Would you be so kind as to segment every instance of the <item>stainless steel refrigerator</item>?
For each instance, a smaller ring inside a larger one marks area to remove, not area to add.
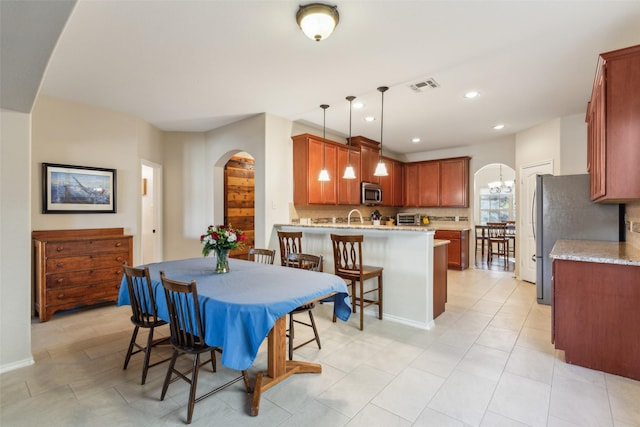
[[[556,241],[564,239],[577,240],[624,241],[624,221],[620,219],[624,209],[624,205],[595,203],[590,200],[589,174],[560,176],[546,175],[538,175],[536,185],[536,223],[534,231],[536,242],[536,282],[538,303],[549,305],[551,301],[551,288],[552,262],[549,255]]]

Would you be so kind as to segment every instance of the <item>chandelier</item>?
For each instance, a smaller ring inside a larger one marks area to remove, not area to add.
[[[514,184],[514,180],[506,181],[503,180],[502,171],[502,164],[500,164],[499,181],[488,182],[488,184],[491,194],[507,193],[511,193],[513,189]]]

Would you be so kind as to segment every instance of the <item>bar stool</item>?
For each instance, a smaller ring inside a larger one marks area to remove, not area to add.
[[[481,249],[481,260],[484,259],[485,251],[485,243],[488,239],[487,232],[487,225],[475,225],[475,250],[476,256],[478,251],[478,243],[480,243]],[[477,261],[477,255],[476,258]]]
[[[290,253],[302,253],[302,232],[294,232],[278,231],[277,233],[279,241],[280,254],[281,260],[281,265],[286,267],[287,263],[287,258]]]
[[[363,235],[342,235],[330,234],[332,242],[334,259],[334,274],[346,280],[351,285],[352,312],[356,314],[356,306],[360,306],[360,330],[363,330],[363,316],[364,308],[371,305],[378,305],[378,318],[382,320],[383,314],[383,286],[382,267],[364,265],[362,251]],[[377,277],[377,286],[364,292],[364,281]],[[366,294],[377,293],[377,299],[369,298],[365,298]],[[359,282],[359,293],[356,293],[356,282]]]
[[[506,236],[506,223],[498,223],[488,222],[488,243],[489,243],[487,264],[491,264],[493,260],[493,256],[497,254],[498,258],[503,257],[504,263],[504,268],[507,269],[508,265],[508,260],[509,242]]]

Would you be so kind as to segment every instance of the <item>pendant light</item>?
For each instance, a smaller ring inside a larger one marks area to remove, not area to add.
[[[381,108],[381,130],[380,143],[379,162],[374,172],[374,176],[389,176],[385,165],[382,159],[383,134],[383,126],[384,104],[384,93],[389,89],[385,85],[377,88],[378,91],[381,92],[382,97]]]
[[[488,185],[490,189],[490,194],[508,193],[506,194],[511,193],[514,185],[514,181],[503,181],[502,170],[502,164],[500,164],[499,169],[499,181],[489,182]]]
[[[355,98],[355,96],[347,96],[346,99],[349,103],[350,120],[349,121],[349,132],[348,147],[349,145],[348,154],[348,160],[346,168],[342,179],[355,179],[356,177],[354,169],[351,164],[350,160],[351,148],[352,126],[352,102]]]
[[[323,155],[322,168],[319,175],[318,181],[325,182],[330,181],[330,177],[325,165],[326,151],[326,110],[330,106],[326,104],[319,105],[323,110]]]

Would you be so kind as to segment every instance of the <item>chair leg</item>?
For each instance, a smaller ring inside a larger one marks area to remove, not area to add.
[[[378,278],[378,295],[379,319],[382,320],[383,316],[383,279],[381,274]]]
[[[163,387],[160,400],[164,400],[164,398],[168,389],[168,387],[171,381],[171,377],[174,370],[175,365],[178,355],[179,354],[177,350],[174,350],[169,366],[167,372],[163,386]]]
[[[195,353],[194,357],[190,390],[188,405],[187,425],[191,423],[193,413],[195,404],[197,385],[198,376],[200,365],[200,353]]]
[[[308,313],[310,318],[310,322],[315,336],[315,339],[317,343],[319,349],[321,349],[321,345],[319,335],[317,330],[316,325],[312,311],[313,310],[309,310]]]
[[[216,359],[215,350],[212,350],[211,353],[211,357],[212,369],[214,373],[217,372],[217,366]]]
[[[293,360],[293,352],[294,330],[294,325],[293,316],[290,312],[289,317],[289,333],[288,352],[289,360]]]
[[[153,343],[153,339],[154,327],[150,327],[148,334],[147,345],[144,351],[145,355],[143,365],[142,379],[141,384],[143,385],[145,384],[149,366],[151,351]]]
[[[126,370],[132,354],[133,348],[135,344],[137,336],[139,330],[139,326],[136,325],[133,332],[125,359],[124,365],[123,369]]]
[[[359,302],[360,302],[360,329],[362,332],[363,328],[363,324],[364,318],[363,319],[364,311],[364,281],[361,280],[359,283],[360,284],[359,288],[360,288]]]
[[[352,280],[351,283],[351,289],[352,307],[352,311],[355,315],[356,311],[356,285],[355,281]]]

